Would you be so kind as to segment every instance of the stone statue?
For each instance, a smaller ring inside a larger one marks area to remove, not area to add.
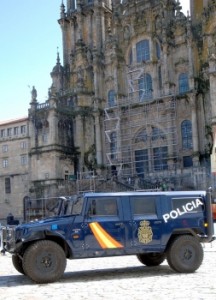
[[[37,99],[37,91],[33,85],[31,93],[32,97],[32,101],[36,101]]]

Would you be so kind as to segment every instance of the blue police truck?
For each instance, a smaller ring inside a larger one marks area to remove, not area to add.
[[[208,191],[135,192],[89,193],[68,197],[59,197],[46,202],[46,208],[50,215],[45,218],[16,226],[6,226],[1,228],[1,238],[3,250],[12,254],[12,262],[17,271],[27,276],[37,283],[46,283],[53,282],[62,277],[66,267],[67,259],[95,258],[100,257],[130,255],[136,255],[139,261],[146,266],[150,267],[160,265],[166,259],[170,267],[178,273],[188,273],[195,272],[203,262],[203,250],[202,243],[210,243],[214,238],[214,232],[211,204],[211,190]]]

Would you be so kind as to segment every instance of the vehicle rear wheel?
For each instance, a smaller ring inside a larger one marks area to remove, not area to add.
[[[139,261],[143,264],[147,266],[157,266],[161,264],[165,259],[166,257],[165,253],[147,253],[145,254],[138,254],[137,257]]]
[[[15,269],[20,273],[25,275],[25,273],[23,269],[22,260],[17,254],[13,254],[12,257],[12,262]]]
[[[62,276],[65,270],[66,264],[66,257],[64,252],[62,248],[56,243],[52,241],[46,240],[42,240],[34,243],[27,248],[24,254],[23,259],[23,267],[25,274],[31,278],[34,281],[38,283],[48,283],[56,281]]]
[[[199,268],[202,263],[203,259],[203,250],[202,246],[198,240],[194,237],[189,235],[182,235],[174,239],[168,249],[167,254],[167,260],[170,267],[176,271],[182,273],[190,273],[194,272]]]

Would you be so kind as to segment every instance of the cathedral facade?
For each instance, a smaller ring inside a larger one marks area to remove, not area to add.
[[[33,88],[28,118],[29,134],[29,193],[23,192],[23,197],[37,198],[88,190],[108,190],[127,189],[138,190],[161,189],[165,190],[204,189],[215,183],[211,168],[211,156],[213,147],[216,116],[216,39],[215,32],[216,20],[215,16],[216,4],[214,0],[190,0],[191,15],[183,15],[179,0],[68,0],[61,3],[59,23],[63,39],[63,62],[57,54],[57,61],[51,73],[52,80],[48,100],[44,103],[38,102],[36,89]],[[81,184],[88,180],[90,185],[84,188]]]

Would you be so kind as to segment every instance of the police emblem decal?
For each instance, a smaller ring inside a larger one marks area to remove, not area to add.
[[[147,244],[151,242],[152,240],[153,235],[152,228],[148,225],[151,223],[148,221],[141,221],[140,223],[140,227],[138,229],[138,239],[140,243]]]

